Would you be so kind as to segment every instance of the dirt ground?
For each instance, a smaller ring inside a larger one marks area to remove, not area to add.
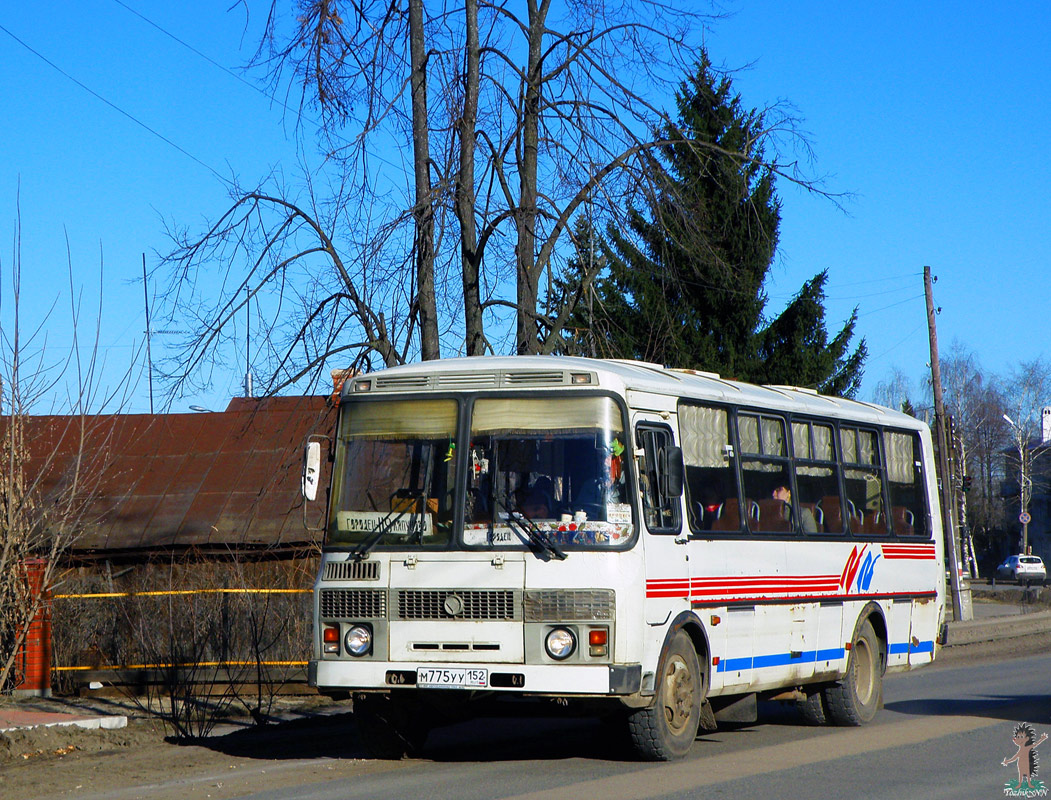
[[[194,798],[232,798],[309,781],[320,782],[374,772],[404,768],[411,763],[370,760],[357,735],[348,706],[314,696],[279,698],[269,725],[255,726],[249,717],[227,719],[207,738],[196,744],[178,744],[160,721],[131,702],[117,698],[64,699],[20,701],[33,710],[75,710],[79,713],[127,714],[128,727],[114,730],[86,730],[72,727],[44,728],[0,733],[0,798],[104,798],[116,800],[139,798],[183,800]],[[1051,633],[1017,639],[943,648],[933,669],[960,663],[1000,659],[1051,650]]]
[[[115,699],[76,701],[76,713],[125,714],[128,718],[128,727],[114,730],[88,730],[69,726],[0,732],[0,798],[41,798],[64,797],[91,798],[228,798],[282,786],[283,779],[302,781],[301,771],[292,769],[314,763],[318,770],[317,780],[340,777],[353,771],[393,768],[396,764],[368,760],[357,738],[348,707],[314,696],[279,699],[271,723],[258,727],[247,717],[223,722],[209,737],[194,744],[181,744],[172,737],[170,728],[132,703]],[[21,702],[33,710],[69,710],[69,701],[33,699]]]

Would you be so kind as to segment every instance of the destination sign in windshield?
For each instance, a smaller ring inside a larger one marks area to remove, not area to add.
[[[339,511],[336,515],[337,528],[340,532],[347,533],[372,534],[380,527],[384,528],[389,536],[407,536],[411,534],[419,534],[422,525],[424,537],[432,534],[432,514],[413,514],[409,512],[377,512],[355,511]]]

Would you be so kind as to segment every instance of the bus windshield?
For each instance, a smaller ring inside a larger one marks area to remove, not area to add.
[[[451,538],[456,470],[455,444],[458,406],[456,400],[385,400],[381,402],[361,402],[348,405],[341,418],[334,469],[332,508],[327,539],[328,544],[354,546],[364,552],[377,545],[412,546],[446,546]]]
[[[624,467],[627,460],[622,414],[613,399],[593,396],[589,397],[509,398],[479,398],[474,404],[471,422],[465,515],[464,544],[468,546],[521,547],[527,530],[556,545],[611,547],[624,544],[633,536],[632,507]]]

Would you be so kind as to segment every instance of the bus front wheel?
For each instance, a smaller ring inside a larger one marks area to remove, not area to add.
[[[861,625],[851,647],[846,673],[842,679],[825,690],[825,698],[829,716],[834,724],[842,726],[856,726],[872,721],[882,704],[882,687],[883,665],[879,640],[870,622],[866,619]]]
[[[629,729],[636,752],[645,760],[664,761],[680,758],[686,755],[696,738],[705,691],[697,654],[690,638],[684,631],[678,631],[671,640],[662,665],[656,690],[656,702],[650,707],[634,711],[629,718]]]

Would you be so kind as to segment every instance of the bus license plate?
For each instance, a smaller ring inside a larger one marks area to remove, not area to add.
[[[419,668],[417,672],[417,686],[435,688],[487,688],[487,669],[481,668]]]

